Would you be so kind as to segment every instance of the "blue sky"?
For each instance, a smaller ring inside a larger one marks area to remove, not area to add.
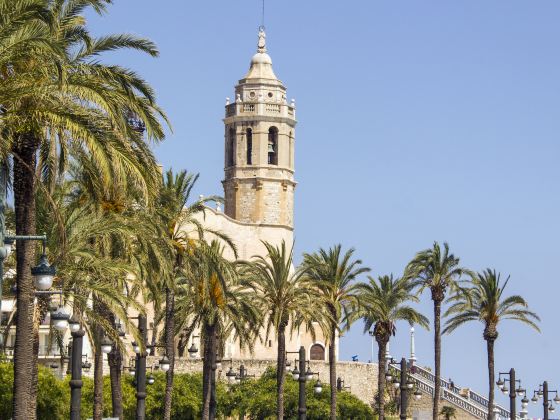
[[[559,330],[557,306],[560,293],[557,264],[560,259],[560,187],[560,143],[560,60],[558,52],[560,3],[552,0],[533,2],[516,0],[396,1],[390,0],[268,1],[266,8],[267,41],[276,73],[288,87],[289,98],[296,98],[299,123],[296,140],[296,246],[299,253],[338,243],[354,248],[375,275],[400,272],[416,251],[429,247],[433,241],[448,241],[465,266],[479,271],[489,266],[511,276],[508,293],[523,295],[542,318],[542,335],[515,323],[502,323],[496,347],[496,370],[505,371],[514,366],[523,385],[531,391],[547,378],[553,388],[560,388],[560,366],[557,362]],[[172,120],[173,132],[155,152],[164,166],[202,173],[197,194],[220,194],[223,171],[223,117],[225,97],[233,97],[233,85],[245,74],[256,45],[260,13],[260,0],[167,1],[120,0],[104,18],[90,17],[94,33],[129,32],[149,37],[158,44],[162,56],[155,60],[131,52],[110,58],[139,71],[156,87],[160,103]],[[487,393],[486,349],[480,324],[473,324],[443,338],[443,374],[459,384]],[[357,354],[362,361],[371,358],[371,341],[358,324],[341,340],[341,359]],[[417,330],[417,356],[421,364],[433,365],[432,333]],[[399,324],[391,354],[400,357],[408,351],[408,326]],[[431,302],[426,294],[418,307],[431,317]],[[539,416],[540,406],[532,406],[531,416]]]

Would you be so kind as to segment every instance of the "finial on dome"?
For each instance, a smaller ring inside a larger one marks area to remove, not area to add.
[[[266,36],[265,29],[264,25],[259,27],[259,32],[258,36],[259,36],[257,52],[260,53],[265,53],[267,52],[266,45]]]

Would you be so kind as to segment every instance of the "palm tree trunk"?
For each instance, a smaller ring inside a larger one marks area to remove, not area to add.
[[[433,420],[438,420],[439,412],[440,389],[441,383],[441,371],[440,373],[441,365],[441,303],[441,299],[434,299],[434,351],[435,373],[434,395],[433,400]]]
[[[337,396],[336,379],[336,332],[337,330],[336,325],[331,325],[331,335],[329,343],[329,371],[331,400],[330,407],[330,416],[331,420],[336,420]]]
[[[35,244],[30,241],[18,241],[16,249],[16,272],[17,294],[16,335],[14,350],[13,420],[34,420],[36,416],[33,400],[32,389],[34,356],[34,330],[33,326],[34,310],[34,296],[32,276],[30,270],[35,260]],[[16,235],[35,235],[36,215],[35,205],[36,181],[33,172],[36,166],[36,152],[38,142],[30,136],[23,136],[13,152],[19,157],[14,160],[13,168],[14,178],[13,184],[16,226]]]
[[[212,368],[216,363],[217,344],[216,329],[215,325],[204,324],[204,339],[205,343],[204,350],[203,373],[203,393],[202,416],[202,420],[210,420],[215,413],[215,409],[211,406],[216,403],[213,401],[213,385],[215,385],[215,370]]]
[[[174,291],[170,288],[166,288],[165,329],[165,339],[166,353],[170,363],[170,367],[166,375],[166,387],[164,401],[164,420],[170,420],[171,416],[173,386],[175,346],[174,343],[174,329],[175,331],[174,322]]]
[[[113,345],[113,347],[107,358],[110,371],[111,394],[112,404],[112,417],[118,418],[122,420],[123,416],[122,385],[122,381],[121,377],[122,371],[122,354],[116,345]],[[108,311],[108,318],[112,326],[116,329],[115,315]]]
[[[277,338],[278,342],[277,353],[277,420],[284,420],[284,389],[285,371],[286,355],[285,330],[285,326],[280,326],[278,330],[278,336]]]
[[[110,370],[111,395],[112,401],[112,416],[116,418],[123,419],[122,380],[121,376],[122,372],[122,355],[117,346],[113,346],[112,350],[108,355],[108,362]]]
[[[100,344],[101,342],[103,332],[100,326],[95,326],[95,340],[94,363],[94,383],[93,406],[93,420],[102,420],[103,412],[103,355]]]
[[[489,384],[488,407],[488,420],[492,420],[494,416],[493,410],[494,404],[494,385],[495,381],[494,364],[494,339],[487,339],[487,350],[488,362]]]
[[[378,402],[377,400],[378,408],[378,420],[384,420],[384,406],[385,402],[384,399],[386,380],[385,374],[386,372],[386,365],[385,358],[387,345],[387,341],[383,339],[375,337],[378,343]]]

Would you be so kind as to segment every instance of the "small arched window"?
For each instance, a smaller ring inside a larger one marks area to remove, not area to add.
[[[234,148],[235,136],[235,132],[234,128],[230,128],[229,131],[227,149],[227,166],[230,167],[230,166],[234,166],[235,162],[234,161]]]
[[[278,165],[278,129],[274,126],[269,128],[268,139],[268,164],[273,165]]]
[[[320,344],[316,343],[311,346],[310,351],[310,360],[319,360],[324,361],[325,359],[325,348]]]
[[[247,165],[252,165],[252,130],[253,129],[249,128],[246,131],[246,149],[247,147],[246,155],[246,159]]]

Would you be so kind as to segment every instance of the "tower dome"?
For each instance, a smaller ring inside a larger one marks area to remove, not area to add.
[[[293,230],[293,202],[296,183],[294,179],[295,129],[295,103],[288,104],[286,97],[286,88],[276,76],[272,68],[272,61],[266,50],[266,35],[263,27],[259,28],[257,52],[252,58],[249,71],[235,88],[235,102],[226,104],[224,123],[225,177],[223,181],[225,197],[225,215],[244,223],[279,227]]]
[[[252,58],[250,68],[244,79],[272,79],[277,80],[272,67],[272,58],[267,54],[266,43],[266,34],[264,29],[262,26],[259,30],[259,39],[257,48],[257,52]]]

